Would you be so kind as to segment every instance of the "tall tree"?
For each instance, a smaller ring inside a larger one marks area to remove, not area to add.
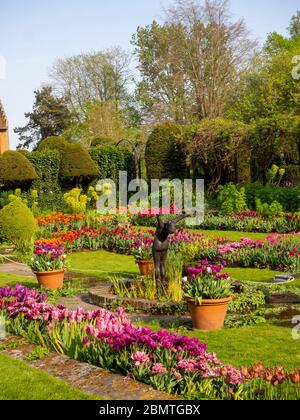
[[[300,111],[300,87],[299,80],[292,77],[293,68],[298,64],[294,62],[294,57],[300,56],[300,37],[292,38],[287,38],[275,32],[269,35],[262,51],[255,58],[247,69],[240,74],[240,78],[233,91],[232,104],[228,112],[229,117],[240,119],[247,123],[260,118],[269,118],[276,114],[291,114],[297,115]]]
[[[73,117],[72,113],[70,112],[66,102],[66,98],[62,96],[56,97],[53,93],[52,87],[48,85],[44,85],[41,89],[34,92],[35,96],[35,100],[32,112],[25,113],[25,117],[28,119],[28,123],[23,127],[18,127],[13,131],[19,135],[19,143],[18,148],[27,148],[36,146],[44,139],[51,136],[59,136],[71,124]]]
[[[288,28],[292,39],[300,36],[300,10],[296,12],[297,13],[293,16],[292,16],[289,28]]]
[[[227,0],[200,0],[187,1],[179,0],[168,10],[165,23],[161,26],[155,22],[145,28],[139,28],[132,41],[136,48],[142,80],[138,85],[138,95],[147,110],[156,118],[168,118],[180,122],[189,122],[207,117],[216,117],[222,115],[226,108],[230,92],[239,70],[248,63],[256,44],[250,40],[249,35],[243,20],[234,22],[231,17]]]
[[[130,56],[120,48],[116,47],[106,51],[72,56],[64,59],[59,59],[54,65],[50,74],[53,81],[53,85],[56,91],[68,98],[68,102],[70,109],[77,113],[79,120],[86,110],[87,103],[97,101],[103,103],[107,101],[114,102],[117,108],[126,93],[126,88],[130,75],[129,68]]]

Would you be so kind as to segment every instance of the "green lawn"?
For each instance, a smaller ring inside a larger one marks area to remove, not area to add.
[[[27,287],[33,288],[37,288],[38,284],[33,277],[21,276],[15,276],[17,275],[2,273],[1,271],[0,276],[0,287],[7,286],[13,286],[17,284],[17,283],[25,285]]]
[[[209,332],[185,332],[184,334],[192,337],[196,337],[207,344],[209,352],[215,352],[222,362],[233,364],[235,367],[248,366],[256,362],[262,362],[265,366],[272,367],[281,365],[290,370],[300,367],[300,340],[295,340],[292,338],[291,329],[267,324],[265,325],[235,329],[226,329]],[[154,329],[159,329],[162,327],[156,322],[144,324]]]
[[[228,238],[232,241],[237,242],[235,241],[240,241],[241,238],[248,238],[254,240],[265,240],[268,235],[267,233],[245,232],[232,231],[228,231],[200,230],[201,231],[197,230],[195,232],[199,233],[199,232],[204,234],[205,236],[215,238],[220,237],[224,237]]]
[[[125,255],[120,255],[105,251],[98,251],[94,252],[83,252],[71,254],[68,256],[69,270],[75,273],[84,274],[100,277],[104,279],[107,279],[113,275],[117,275],[121,277],[132,277],[138,273],[138,267],[133,257]]]
[[[0,400],[85,400],[98,399],[100,398],[83,393],[80,391],[73,388],[65,382],[56,379],[41,370],[28,366],[25,362],[13,359],[9,357],[0,354]]]

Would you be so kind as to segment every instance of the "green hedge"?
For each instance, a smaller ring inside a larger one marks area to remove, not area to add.
[[[127,171],[128,175],[128,181],[133,180],[136,176],[135,162],[133,153],[126,147],[106,146],[98,146],[90,149],[90,154],[92,158],[96,163],[99,169],[101,178],[107,178],[111,179],[118,184],[119,175],[119,171]]]
[[[34,182],[33,187],[38,191],[39,199],[38,199],[41,210],[62,210],[64,207],[64,203],[62,191],[59,182],[59,178],[60,162],[61,160],[59,152],[50,150],[43,150],[45,151],[28,153],[27,156],[34,166],[39,178]]]
[[[182,139],[182,128],[177,124],[169,122],[165,122],[156,126],[150,135],[147,142],[145,154],[145,158],[147,170],[147,175],[148,179],[161,179],[166,178],[171,179],[180,178],[184,178],[186,171],[186,159]]]

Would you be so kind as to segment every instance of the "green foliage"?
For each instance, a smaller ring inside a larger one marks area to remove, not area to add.
[[[268,321],[262,316],[254,314],[245,314],[247,315],[231,316],[227,316],[224,324],[226,328],[239,328],[264,324]]]
[[[28,361],[32,361],[39,360],[47,356],[50,352],[47,348],[41,346],[37,346],[33,351],[28,354],[26,358]]]
[[[2,240],[6,240],[10,242],[17,243],[20,241],[30,241],[34,235],[36,231],[37,227],[34,217],[32,213],[24,203],[22,203],[21,199],[17,198],[3,208],[0,212],[0,237]]]
[[[61,154],[63,153],[65,149],[68,145],[69,144],[65,138],[60,136],[52,136],[43,140],[38,146],[37,151],[53,150],[57,151]]]
[[[135,170],[135,165],[134,156],[130,150],[126,147],[106,146],[98,146],[90,149],[90,154],[92,158],[96,163],[99,169],[101,178],[103,179],[107,178],[112,179],[117,185],[119,180],[119,171],[127,171],[129,181],[135,178],[136,175]]]
[[[247,210],[247,205],[246,201],[245,188],[239,188],[232,183],[230,183],[218,189],[218,195],[217,199],[220,210],[223,215],[227,215],[241,212]]]
[[[19,136],[20,143],[19,147],[29,148],[29,146],[39,144],[40,141],[51,136],[59,136],[63,131],[66,128],[71,124],[73,117],[67,105],[65,97],[60,97],[54,96],[52,87],[48,85],[34,92],[35,96],[35,101],[32,112],[25,113],[25,117],[28,119],[28,123],[23,127],[19,127],[14,130]]]
[[[233,299],[230,303],[228,308],[229,312],[240,314],[246,314],[265,305],[266,302],[265,295],[262,291],[257,289],[250,286],[243,285],[243,291],[239,294],[235,294]]]
[[[147,175],[148,179],[160,179],[167,178],[171,179],[184,177],[186,166],[184,148],[181,140],[182,134],[182,130],[180,126],[174,123],[168,122],[157,125],[149,136],[146,147],[145,156],[147,171]]]
[[[187,146],[189,153],[189,158],[193,168],[194,176],[200,173],[204,174],[206,183],[208,186],[208,193],[214,193],[217,186],[232,181],[236,182],[242,181],[249,176],[249,168],[250,162],[248,138],[249,127],[240,122],[223,118],[216,118],[214,119],[207,119],[200,122],[187,136],[190,139]]]
[[[90,156],[87,150],[82,146],[78,144],[69,144],[65,149],[62,155],[60,170],[60,176],[63,182],[67,184],[72,184],[89,183],[96,179],[99,175],[99,171],[96,165]]]
[[[281,204],[276,201],[273,201],[270,205],[266,203],[262,203],[260,199],[256,199],[256,210],[261,213],[265,216],[267,216],[267,217],[275,215],[282,212],[283,210],[283,208]]]
[[[25,156],[20,153],[16,151],[6,151],[0,158],[0,185],[10,188],[23,186],[27,187],[31,185],[33,181],[37,179],[37,174],[33,166],[29,160]]]
[[[249,138],[251,141],[251,164],[252,180],[264,183],[269,182],[278,186],[284,175],[284,166],[299,163],[299,156],[298,141],[300,133],[300,118],[297,116],[292,116],[284,114],[278,114],[265,118],[257,119],[249,132]]]
[[[59,176],[60,162],[61,160],[60,155],[57,151],[49,150],[46,150],[28,153],[28,158],[33,164],[38,175],[38,179],[33,183],[33,188],[37,190],[39,197],[38,202],[40,210],[63,210],[64,206],[63,196],[59,182]]]
[[[276,200],[282,207],[284,211],[295,212],[299,210],[300,206],[300,186],[295,187],[291,188],[283,188],[283,187],[267,185],[265,186],[259,183],[252,183],[245,186],[245,191],[247,199],[247,204],[249,208],[254,209],[256,208],[256,200],[259,199],[262,203],[266,203],[270,205]]]
[[[218,299],[227,298],[232,295],[232,289],[230,281],[222,279],[213,278],[213,275],[200,275],[188,281],[184,288],[184,296],[187,298],[193,299],[197,305],[201,305],[203,299]]]
[[[97,137],[93,139],[91,143],[91,147],[104,146],[111,146],[116,144],[117,140],[110,137]]]

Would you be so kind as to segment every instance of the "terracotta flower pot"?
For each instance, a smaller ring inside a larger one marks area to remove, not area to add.
[[[146,276],[153,273],[154,271],[154,261],[136,261],[139,267],[140,273],[142,276]]]
[[[225,319],[227,313],[228,305],[232,299],[231,297],[221,299],[203,299],[202,304],[197,306],[194,299],[187,299],[188,307],[192,320],[194,329],[197,330],[207,331],[220,329],[224,327],[224,323]]]
[[[47,289],[55,290],[63,287],[64,275],[65,271],[63,270],[53,270],[55,271],[41,272],[34,272],[37,278],[39,285]]]

